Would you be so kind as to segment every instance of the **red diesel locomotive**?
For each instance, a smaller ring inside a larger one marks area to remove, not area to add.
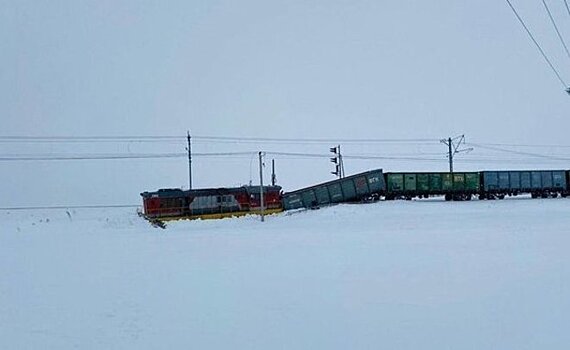
[[[211,219],[244,215],[261,212],[260,191],[260,186],[244,186],[232,188],[216,188],[189,190],[173,189],[161,189],[155,192],[142,192],[144,211],[143,215],[150,220],[158,220],[163,221],[177,219],[192,219],[196,218]],[[268,214],[282,211],[281,196],[281,186],[263,186],[264,202],[264,212]]]

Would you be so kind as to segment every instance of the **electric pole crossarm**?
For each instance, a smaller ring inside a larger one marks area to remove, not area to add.
[[[461,144],[465,142],[465,138],[464,135],[461,135],[461,137],[456,137],[454,140],[458,138],[459,138],[459,142],[454,146],[454,154],[459,152],[458,151],[458,150],[461,145]]]
[[[456,153],[455,151],[456,155],[458,153],[468,153],[474,150],[474,148],[470,147],[471,148],[465,148],[467,149],[458,150]]]

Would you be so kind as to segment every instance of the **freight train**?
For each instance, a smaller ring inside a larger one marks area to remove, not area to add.
[[[442,196],[447,200],[469,200],[476,198],[483,200],[500,199],[521,194],[530,194],[532,198],[567,197],[570,192],[570,170],[534,170],[512,171],[448,172],[392,172],[384,173],[381,168],[322,183],[283,194],[280,186],[263,186],[264,202],[263,209],[266,214],[287,210],[303,208],[314,208],[339,203],[384,200],[423,198]],[[144,209],[143,216],[152,221],[161,221],[184,218],[221,218],[261,212],[260,186],[243,186],[232,188],[217,188],[190,190],[172,189],[162,189],[155,192],[142,192]]]
[[[383,173],[382,169],[378,169],[367,172],[309,187],[283,194],[282,199],[284,210],[303,208],[312,208],[325,205],[343,202],[351,202],[383,198],[387,200],[421,198],[427,198],[435,196],[444,196],[445,200],[470,200],[475,197],[482,200],[487,199],[503,199],[507,196],[515,196],[521,194],[530,194],[534,198],[543,198],[560,196],[565,197],[569,194],[570,184],[570,171],[560,170],[503,171],[459,172],[450,173],[446,172],[395,172]]]

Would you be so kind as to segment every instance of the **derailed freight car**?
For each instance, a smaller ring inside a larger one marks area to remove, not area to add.
[[[390,200],[402,198],[404,199],[421,198],[427,198],[431,196],[435,196],[444,195],[446,200],[470,200],[472,196],[480,193],[480,181],[478,172],[456,172],[452,173],[436,172],[412,172],[407,173],[385,173],[387,188],[385,199]]]
[[[481,172],[481,191],[480,199],[492,199],[496,198],[503,199],[506,195],[513,196],[524,193],[530,193],[533,198],[539,198],[556,197],[560,195],[564,197],[568,196],[569,184],[569,172],[564,170],[524,170],[522,171],[485,171]]]
[[[283,209],[286,210],[302,208],[316,208],[322,206],[338,203],[347,202],[355,202],[370,199],[377,199],[384,194],[386,187],[382,169],[378,169],[327,182],[283,194],[282,199]]]

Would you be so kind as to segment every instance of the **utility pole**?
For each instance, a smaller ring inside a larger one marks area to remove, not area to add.
[[[443,139],[439,141],[448,146],[449,171],[451,173],[453,173],[453,157],[458,153],[465,152],[469,152],[473,150],[473,148],[459,149],[462,144],[465,144],[465,135],[460,135],[453,138],[449,137],[448,139]]]
[[[275,186],[276,182],[275,165],[275,159],[272,159],[272,178],[271,176],[272,182],[272,186]]]
[[[190,133],[191,132],[187,131],[187,140],[188,144],[187,149],[188,153],[189,171],[189,189],[192,190],[192,159],[191,142],[191,138]]]
[[[338,154],[340,165],[341,174],[341,178],[344,178],[345,176],[344,166],[343,159],[341,152],[341,147],[342,146],[338,145]]]
[[[260,204],[261,222],[264,222],[264,201],[263,180],[263,152],[259,151],[259,164],[260,184]]]
[[[332,174],[339,177],[339,179],[343,178],[344,176],[344,166],[342,157],[341,152],[341,147],[342,146],[338,145],[335,147],[329,148],[329,151],[334,154],[334,157],[330,157],[330,161],[335,164],[335,171],[330,173]]]
[[[449,165],[450,173],[453,173],[453,161],[452,144],[452,139],[450,138],[448,138],[448,143],[447,141],[448,149],[448,153]]]

